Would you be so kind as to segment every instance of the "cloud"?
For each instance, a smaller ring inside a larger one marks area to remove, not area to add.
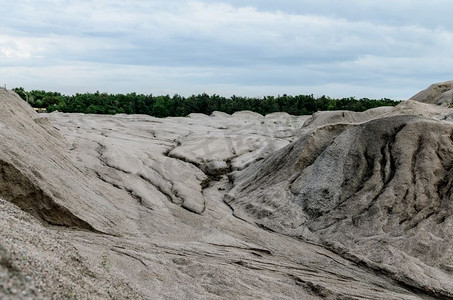
[[[30,59],[32,56],[33,49],[32,49],[31,45],[22,41],[13,40],[9,39],[2,39],[0,36],[0,56],[10,60],[25,59]]]
[[[129,87],[129,91],[166,91],[183,94],[206,91],[256,95],[285,93],[284,89],[306,93],[323,87],[334,96],[368,96],[367,91],[375,97],[409,97],[418,90],[409,91],[413,88],[421,89],[433,82],[447,80],[453,63],[449,58],[453,44],[453,33],[447,17],[450,2],[437,0],[430,2],[397,0],[391,1],[310,1],[306,0],[278,2],[265,0],[244,2],[234,0],[219,2],[197,1],[152,1],[124,0],[98,1],[43,0],[37,5],[32,1],[7,1],[8,13],[4,15],[0,41],[0,77],[21,86],[73,92],[88,90],[123,91]]]

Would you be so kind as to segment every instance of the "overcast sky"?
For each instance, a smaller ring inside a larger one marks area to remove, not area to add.
[[[406,99],[432,83],[453,79],[453,1],[449,0],[337,0],[257,0],[181,1],[95,0],[91,1],[53,0],[3,0],[0,27],[0,84],[11,88],[21,86],[27,89],[42,89],[67,93],[99,91],[113,93],[180,94],[185,96],[205,92],[209,94],[252,96],[287,94],[311,94],[335,97],[357,97]]]

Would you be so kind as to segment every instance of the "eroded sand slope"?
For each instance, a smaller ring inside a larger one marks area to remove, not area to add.
[[[29,106],[11,92],[0,91],[0,167],[0,197],[16,205],[2,201],[4,215],[0,245],[3,256],[0,273],[5,280],[13,278],[12,286],[23,286],[26,292],[22,296],[17,288],[1,286],[0,295],[14,295],[20,298],[36,295],[46,298],[64,295],[82,299],[94,289],[98,298],[165,299],[199,298],[330,299],[423,299],[452,296],[451,205],[452,127],[449,109],[408,100],[395,108],[381,108],[363,113],[339,112],[296,117],[281,113],[264,116],[249,112],[231,114],[215,113],[211,116],[193,114],[186,118],[159,119],[148,116],[108,116],[54,113],[45,116],[35,114]],[[46,261],[46,267],[60,275],[61,282],[53,277],[34,272],[32,266],[38,264],[46,253],[57,258]],[[30,265],[21,263],[19,251],[30,258]],[[37,253],[30,245],[31,236],[45,236],[34,241]],[[62,262],[70,267],[64,272],[60,272]]]

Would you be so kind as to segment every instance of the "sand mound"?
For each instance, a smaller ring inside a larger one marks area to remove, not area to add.
[[[115,227],[121,226],[125,221],[123,217],[128,210],[111,202],[115,197],[103,188],[103,182],[98,180],[97,176],[87,170],[85,166],[79,165],[71,159],[69,148],[60,131],[51,124],[48,119],[35,113],[32,108],[15,94],[4,90],[0,90],[0,135],[2,139],[0,146],[0,197],[17,205],[23,210],[32,214],[44,224],[78,228],[92,231],[110,233],[116,232]]]
[[[261,163],[236,176],[235,187],[229,194],[229,202],[238,216],[279,232],[319,242],[392,274],[393,278],[420,289],[424,289],[436,295],[453,296],[452,249],[453,204],[450,191],[452,187],[453,143],[453,124],[414,116],[395,116],[374,120],[356,125],[350,124],[327,125],[314,129],[299,140],[275,153]]]
[[[436,83],[431,85],[426,89],[421,91],[415,95],[410,98],[410,99],[421,102],[445,106],[451,106],[453,103],[452,101],[453,97],[453,81],[445,81],[447,82]]]
[[[61,204],[64,200],[62,193],[70,193],[71,177],[75,180],[79,181],[82,174],[77,174],[78,170],[70,164],[64,155],[62,138],[54,127],[45,118],[41,118],[23,101],[18,96],[0,89],[0,104],[3,108],[0,112],[0,135],[2,139],[0,146],[0,188],[2,197],[14,203],[37,218],[46,223],[56,225],[72,226],[87,229],[94,229],[74,213]],[[54,169],[67,169],[67,179],[55,175]],[[37,201],[28,201],[29,197]]]
[[[379,118],[402,115],[411,115],[442,120],[451,119],[451,115],[453,114],[453,109],[447,109],[444,107],[439,106],[412,100],[408,100],[402,102],[395,107],[379,107],[362,112],[342,111],[321,111],[314,114],[303,124],[303,129],[314,128],[329,124],[339,124],[343,123],[356,124],[367,122]]]
[[[382,116],[390,112],[395,108],[392,107],[380,107],[372,109],[363,112],[341,111],[323,111],[317,112],[309,119],[304,123],[304,126],[316,127],[328,124],[343,123],[360,123],[374,119]]]

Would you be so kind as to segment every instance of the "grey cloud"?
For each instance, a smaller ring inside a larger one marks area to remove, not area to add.
[[[24,70],[11,68],[7,74],[5,68],[20,66],[28,68],[28,72],[54,78],[54,90],[64,87],[75,92],[78,87],[91,86],[92,82],[101,85],[96,89],[117,89],[122,77],[135,78],[135,82],[128,81],[130,90],[150,90],[164,85],[167,90],[178,87],[174,92],[182,93],[194,89],[234,89],[248,93],[264,91],[298,90],[296,86],[332,89],[337,87],[338,95],[350,89],[382,91],[383,97],[401,96],[395,90],[396,83],[423,88],[434,80],[447,80],[453,64],[448,58],[453,47],[453,34],[448,15],[453,5],[446,1],[341,1],[235,1],[211,2],[114,0],[82,1],[40,1],[39,6],[31,1],[18,0],[7,4],[9,11],[2,20],[2,30],[0,36],[0,75],[24,80],[17,85],[35,85],[43,82],[31,76],[13,75]],[[80,74],[88,71],[91,81],[85,81]],[[140,76],[130,75],[134,69]],[[145,85],[152,80],[157,84]],[[86,66],[79,70],[73,66]],[[52,71],[60,75],[53,76]]]

